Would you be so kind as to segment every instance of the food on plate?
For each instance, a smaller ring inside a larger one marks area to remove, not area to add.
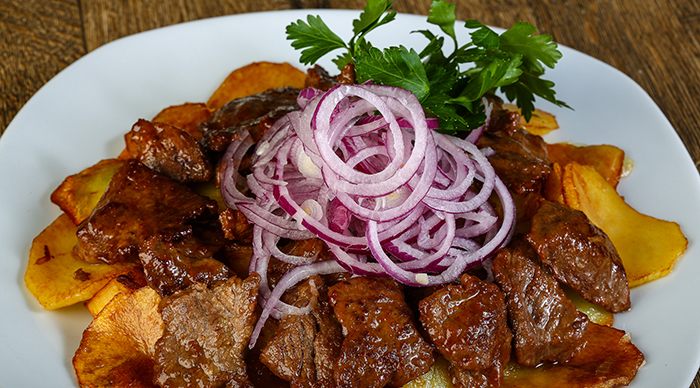
[[[153,118],[153,122],[169,124],[182,130],[188,133],[197,139],[201,141],[202,135],[198,128],[199,123],[205,121],[211,114],[211,110],[203,103],[184,103],[179,105],[167,107],[162,110]]]
[[[524,116],[522,116],[521,111],[515,104],[503,104],[503,108],[507,111],[516,112],[521,115],[521,120],[520,125],[530,133],[536,135],[543,136],[550,132],[559,128],[559,126],[554,115],[536,108],[533,112],[529,120],[526,120]]]
[[[591,323],[582,340],[582,345],[575,355],[565,363],[557,364],[544,364],[534,368],[530,368],[511,363],[505,373],[503,387],[508,388],[564,387],[585,388],[626,386],[635,378],[636,372],[644,363],[644,356],[630,341],[629,334],[617,329]]]
[[[239,98],[254,95],[272,89],[289,86],[294,87],[299,89],[303,88],[306,77],[305,73],[287,63],[256,62],[249,65],[237,69],[230,73],[209,99],[206,104],[211,111],[217,110],[230,101]]]
[[[76,236],[77,227],[64,212],[33,240],[29,254],[29,260],[24,279],[26,287],[43,307],[49,310],[53,310],[71,305],[89,299],[112,279],[120,275],[141,267],[138,262],[124,262],[111,265],[104,263],[89,263],[75,256],[74,250],[78,240]]]
[[[117,159],[105,159],[90,167],[76,174],[67,177],[51,194],[51,201],[59,207],[76,225],[80,223],[90,215],[97,203],[108,186],[113,176],[122,165],[124,161]]]
[[[158,307],[161,297],[150,287],[143,287],[136,290],[130,290],[117,294],[99,313],[85,331],[79,346],[73,358],[73,364],[80,387],[153,387],[152,383],[156,342],[163,335],[163,321]]]
[[[135,291],[147,285],[147,282],[142,270],[139,267],[139,269],[122,274],[112,279],[84,304],[85,306],[94,318],[98,315],[107,304],[119,293]]]
[[[557,164],[563,168],[570,163],[575,162],[579,164],[593,166],[599,174],[603,176],[608,183],[615,189],[626,172],[625,170],[626,162],[624,150],[611,145],[598,145],[578,146],[567,143],[555,143],[547,145],[547,151],[551,161]]]
[[[592,166],[584,166],[577,163],[571,163],[564,168],[562,183],[566,204],[585,213],[592,222],[606,231],[620,255],[631,287],[642,284],[666,275],[670,272],[678,259],[686,249],[688,242],[677,223],[658,219],[640,213],[629,205],[625,201],[607,181]]]
[[[354,24],[354,38],[346,44],[315,17],[289,25],[287,32],[308,65],[337,47],[349,51],[335,60],[340,73],[334,77],[317,64],[305,74],[287,64],[260,63],[233,71],[207,103],[187,103],[167,108],[151,119],[136,119],[133,128],[125,128],[125,152],[69,178],[61,185],[60,206],[66,213],[35,239],[26,276],[27,287],[49,309],[84,301],[93,318],[72,361],[81,387],[263,386],[268,387],[451,387],[620,386],[633,380],[645,359],[628,334],[612,327],[613,315],[630,309],[629,287],[636,279],[617,241],[630,233],[601,222],[601,208],[620,207],[616,190],[597,170],[620,180],[622,151],[612,146],[575,148],[548,144],[534,132],[558,128],[554,115],[534,109],[535,94],[564,107],[554,96],[552,83],[541,78],[544,66],[552,67],[560,55],[550,37],[538,35],[524,22],[500,35],[475,21],[468,22],[474,42],[459,47],[454,34],[454,6],[444,1],[434,1],[429,22],[440,26],[458,49],[452,54],[440,55],[444,38],[422,30],[431,43],[421,54],[402,47],[379,50],[366,41],[366,34],[392,19],[391,2],[374,0]],[[673,262],[685,248],[681,231],[676,228]],[[63,280],[57,281],[43,267],[56,262]],[[493,92],[499,88],[518,108],[508,107]],[[469,59],[476,67],[461,74],[457,64]],[[46,303],[55,288],[64,293]],[[84,268],[104,271],[96,278]],[[407,65],[419,78],[404,72]],[[538,84],[537,93],[525,89]]]

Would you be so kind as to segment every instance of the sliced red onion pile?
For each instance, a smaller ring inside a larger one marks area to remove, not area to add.
[[[304,89],[297,100],[301,110],[290,113],[273,125],[256,145],[252,173],[245,177],[238,173],[239,163],[255,143],[245,131],[228,147],[221,172],[221,192],[228,206],[239,209],[254,225],[254,251],[250,269],[262,277],[260,299],[263,309],[251,341],[252,347],[266,319],[309,311],[283,303],[279,299],[286,290],[300,281],[317,274],[328,274],[346,271],[358,275],[389,276],[408,286],[428,286],[454,281],[466,270],[481,263],[508,241],[515,219],[515,209],[511,196],[482,152],[472,142],[436,133],[437,120],[426,118],[419,102],[410,91],[390,86],[364,84],[360,85],[339,85],[324,93],[313,89]],[[335,259],[318,261],[316,257],[291,256],[282,252],[276,247],[280,239],[322,238]],[[297,265],[271,289],[267,280],[267,266],[271,257]],[[488,201],[493,192],[500,199],[501,217]]]

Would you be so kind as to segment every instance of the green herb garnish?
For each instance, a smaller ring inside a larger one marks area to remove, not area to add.
[[[287,36],[294,48],[302,50],[300,62],[311,66],[322,57],[338,49],[344,51],[332,61],[341,69],[350,61],[354,62],[358,82],[372,81],[376,83],[396,86],[411,90],[422,104],[427,114],[439,119],[441,132],[449,133],[476,128],[484,124],[486,118],[482,101],[483,95],[500,90],[511,101],[515,101],[525,119],[529,121],[534,110],[535,95],[560,106],[569,107],[563,102],[556,99],[553,82],[541,78],[546,67],[553,68],[562,55],[550,35],[536,35],[536,28],[529,23],[519,22],[500,35],[476,20],[465,21],[472,41],[460,46],[455,31],[455,5],[443,0],[433,0],[427,22],[439,26],[454,47],[449,55],[444,55],[445,36],[439,36],[428,30],[413,31],[428,38],[427,46],[419,52],[400,45],[381,49],[374,47],[366,38],[367,34],[376,28],[395,19],[396,13],[392,11],[393,0],[369,0],[359,18],[353,21],[353,37],[347,43],[337,35],[317,16],[308,16],[307,21],[300,20],[287,26]]]

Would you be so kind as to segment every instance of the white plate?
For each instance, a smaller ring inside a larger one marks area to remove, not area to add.
[[[49,195],[64,178],[105,158],[116,156],[123,147],[123,135],[138,118],[152,118],[161,108],[186,102],[204,102],[231,70],[254,61],[287,61],[299,67],[298,56],[285,39],[284,26],[308,14],[309,10],[237,15],[187,23],[131,36],[108,44],[83,57],[51,80],[22,108],[0,140],[0,345],[0,387],[69,387],[77,385],[70,361],[90,317],[81,305],[54,312],[44,311],[25,288],[23,280],[31,239],[59,215],[59,209],[50,203]],[[631,386],[636,388],[689,387],[700,363],[700,309],[695,307],[700,299],[700,253],[695,245],[700,238],[700,181],[697,170],[671,125],[646,93],[630,79],[608,65],[563,46],[564,58],[547,76],[557,83],[558,96],[577,110],[572,111],[543,104],[539,106],[556,114],[562,129],[547,139],[551,141],[567,140],[591,144],[609,143],[622,147],[636,161],[634,172],[619,185],[629,203],[646,214],[679,222],[690,242],[688,250],[669,277],[632,290],[633,311],[616,316],[616,326],[631,333],[633,341],[646,355],[647,362]],[[396,21],[369,36],[379,47],[398,43],[423,48],[424,37],[409,32],[426,26],[424,17],[400,15]],[[343,37],[349,38],[354,11],[323,11],[310,11],[319,15]],[[465,29],[458,28],[462,42],[469,40]],[[333,65],[327,60],[321,64],[333,71]]]

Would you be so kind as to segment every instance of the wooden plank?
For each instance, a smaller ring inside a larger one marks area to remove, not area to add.
[[[19,110],[38,89],[61,70],[85,54],[79,11],[78,0],[53,1],[31,0],[4,0],[0,4],[0,136]]]

